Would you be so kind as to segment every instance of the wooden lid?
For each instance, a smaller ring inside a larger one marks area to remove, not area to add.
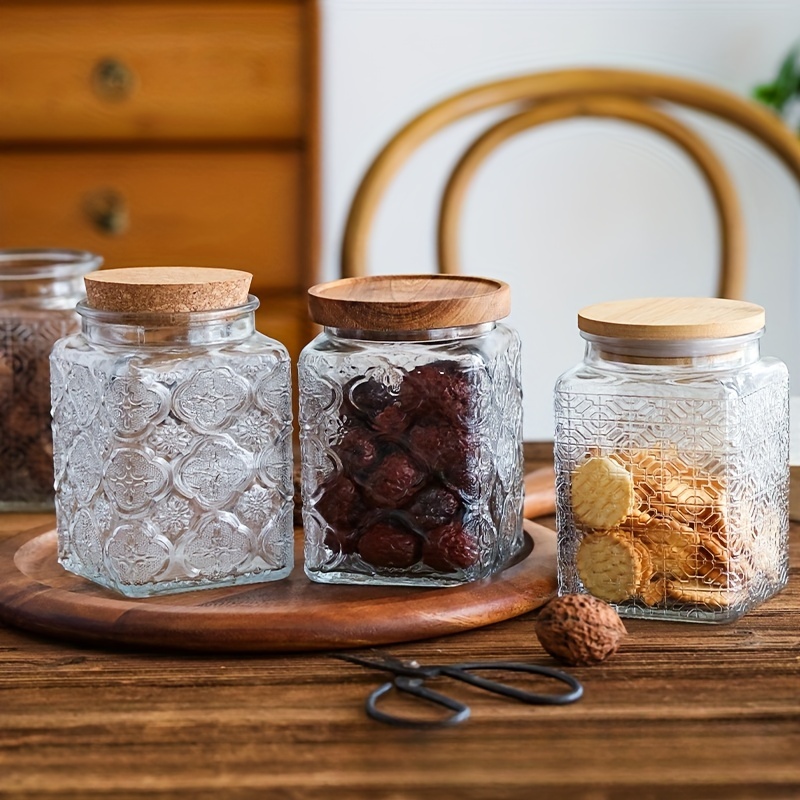
[[[645,340],[677,340],[726,338],[754,333],[762,329],[765,323],[765,312],[761,306],[748,302],[714,298],[679,298],[651,298],[600,303],[582,309],[578,315],[578,326],[581,331],[604,337]]]
[[[448,275],[396,275],[347,278],[314,286],[309,289],[309,312],[314,321],[323,326],[351,330],[390,331],[406,331],[469,326],[502,319],[510,313],[510,286],[503,281],[479,277]]]
[[[121,312],[159,312],[175,313],[214,310],[236,307],[246,303],[252,275],[243,271],[214,268],[176,267],[133,267],[93,272],[85,276],[88,305],[99,310]]]

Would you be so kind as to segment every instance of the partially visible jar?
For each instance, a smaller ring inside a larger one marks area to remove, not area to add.
[[[446,586],[484,578],[503,568],[522,546],[521,514],[523,498],[521,424],[520,341],[515,330],[497,321],[509,314],[510,288],[500,281],[456,276],[393,276],[347,279],[309,289],[310,316],[325,329],[301,354],[299,366],[305,573],[318,582]]]
[[[53,509],[53,463],[51,430],[49,353],[56,340],[79,329],[75,305],[84,295],[83,276],[101,266],[102,258],[87,252],[51,249],[0,249],[0,511],[44,511]]]
[[[233,270],[178,268],[130,268],[96,273],[86,277],[88,300],[78,305],[83,331],[57,342],[51,357],[57,524],[60,562],[68,570],[128,596],[142,596],[281,579],[290,573],[293,563],[291,413],[289,356],[283,345],[255,331],[253,315],[259,300],[247,294],[251,275]]]
[[[613,604],[622,616],[719,623],[737,618],[786,586],[788,575],[788,373],[782,361],[760,357],[759,341],[764,329],[764,309],[753,304],[723,299],[663,298],[605,303],[582,309],[578,325],[587,344],[584,361],[561,377],[555,388],[558,554],[560,592],[588,592]]]

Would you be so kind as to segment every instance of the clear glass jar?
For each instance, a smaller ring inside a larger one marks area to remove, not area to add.
[[[558,558],[560,593],[589,592],[611,603],[622,616],[705,622],[734,620],[784,587],[788,578],[788,373],[782,361],[760,357],[759,339],[764,325],[764,310],[752,304],[716,299],[666,298],[601,304],[580,311],[579,326],[587,343],[584,361],[559,378],[555,389]]]
[[[79,303],[82,332],[58,341],[51,356],[54,447],[59,560],[66,569],[131,597],[280,579],[289,574],[293,564],[293,499],[289,354],[283,345],[255,331],[254,313],[259,301],[244,290],[245,303],[234,307],[176,313],[102,310]],[[104,276],[129,270],[108,270]]]
[[[318,582],[444,586],[484,578],[502,568],[521,547],[522,478],[520,344],[516,331],[496,321],[508,314],[508,287],[500,282],[444,276],[391,276],[339,281],[310,289],[310,315],[326,329],[301,353],[299,367],[303,510],[306,574]],[[463,295],[483,290],[490,299],[483,308],[472,308]]]
[[[83,276],[101,266],[102,258],[87,252],[49,249],[0,250],[0,511],[36,511],[53,510],[53,462],[50,417],[50,387],[49,354],[55,340],[79,329],[75,305],[84,295]]]

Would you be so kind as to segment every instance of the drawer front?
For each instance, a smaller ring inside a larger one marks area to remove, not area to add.
[[[259,289],[296,289],[300,284],[300,258],[301,156],[295,152],[254,151],[248,152],[175,151],[87,153],[0,152],[0,247],[56,246],[87,249],[105,256],[106,266],[161,265],[219,266],[244,269],[254,273],[253,287]]]
[[[143,139],[298,138],[303,133],[302,78],[304,8],[302,3],[221,3],[161,3],[129,4],[85,3],[25,4],[0,6],[0,140],[109,139]]]

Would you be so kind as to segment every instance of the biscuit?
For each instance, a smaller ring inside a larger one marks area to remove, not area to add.
[[[586,590],[595,596],[607,602],[621,602],[634,596],[642,583],[645,572],[642,554],[635,546],[633,538],[629,533],[617,529],[606,532],[588,534],[582,538],[577,552],[576,563],[578,574]]]
[[[635,537],[650,551],[653,571],[670,576],[676,575],[683,576],[690,574],[692,567],[692,554],[699,541],[699,537],[689,526],[685,526],[668,517],[652,517],[643,525],[635,523],[632,529]]]
[[[705,606],[711,609],[723,609],[735,604],[737,598],[736,594],[727,589],[705,583],[700,579],[693,580],[667,580],[667,594],[669,598],[678,602]]]
[[[626,469],[612,459],[600,456],[593,456],[578,466],[573,473],[571,490],[572,508],[576,521],[585,528],[606,530],[614,528],[627,518],[637,507],[632,476]]]
[[[655,606],[664,603],[667,595],[667,578],[662,574],[653,572],[649,580],[640,587],[638,594],[639,598],[648,606]]]

